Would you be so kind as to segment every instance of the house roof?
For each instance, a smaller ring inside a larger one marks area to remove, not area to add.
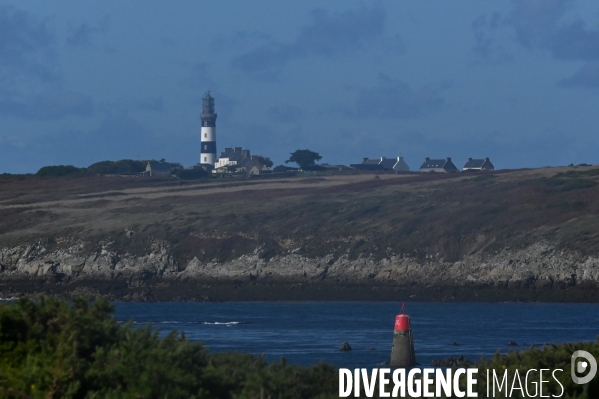
[[[426,169],[443,168],[443,167],[447,161],[446,159],[428,159],[422,164],[420,168],[422,169]]]
[[[225,149],[221,154],[219,158],[230,158],[230,157],[234,152],[233,148],[225,148]]]
[[[370,165],[378,164],[382,161],[381,160],[380,158],[371,159],[367,158],[364,158],[362,164],[372,164]]]
[[[485,160],[486,159],[469,159],[464,166],[464,168],[480,168],[484,164]]]
[[[237,166],[240,167],[245,167],[252,163],[252,159],[253,157],[249,156],[251,157],[245,157],[241,159],[237,162]]]
[[[396,158],[392,158],[388,159],[389,158],[386,158],[381,161],[380,160],[380,165],[382,165],[384,169],[388,170],[392,170],[396,163],[397,163],[397,159]]]
[[[353,168],[343,165],[332,165],[327,163],[324,163],[317,165],[327,170],[350,170]]]
[[[489,159],[489,158],[480,159],[476,159],[468,158],[467,162],[466,163],[463,168],[466,169],[478,169],[482,168],[487,162],[486,168],[490,167],[493,168],[493,166]]]
[[[443,169],[447,171],[459,171],[452,162],[450,157],[443,159],[433,159],[425,158],[424,163],[420,167],[420,169]]]
[[[358,170],[371,171],[375,171],[384,170],[384,169],[383,165],[379,164],[362,163],[360,164],[350,164],[350,167],[355,169]]]
[[[225,148],[225,149],[221,154],[219,158],[228,159],[230,163],[231,162],[237,162],[237,163],[244,158],[248,158],[250,157],[249,150],[243,150],[242,147],[236,147],[234,148]]]

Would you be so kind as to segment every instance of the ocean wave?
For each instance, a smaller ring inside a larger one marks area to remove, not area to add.
[[[0,301],[13,301],[19,299],[16,297],[11,297],[7,298],[0,298]]]
[[[249,324],[249,322],[239,321],[218,322],[218,321],[213,322],[203,321],[205,322],[191,321],[153,321],[130,321],[134,325],[160,324],[191,324],[214,325],[223,325],[227,326],[245,324]],[[128,320],[118,320],[119,323],[124,323],[128,322]]]
[[[229,322],[202,322],[202,324],[207,325],[233,325],[244,324],[248,324],[247,322],[235,321],[231,321]]]

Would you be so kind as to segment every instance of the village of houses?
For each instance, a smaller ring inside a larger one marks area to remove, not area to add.
[[[361,163],[346,165],[333,165],[326,163],[318,164],[304,170],[300,168],[293,168],[282,166],[273,169],[267,164],[272,164],[267,157],[259,156],[252,156],[249,149],[238,147],[226,148],[221,153],[213,168],[209,168],[213,174],[224,175],[267,175],[300,171],[315,172],[338,171],[359,171],[372,172],[407,173],[412,171],[402,157],[393,157],[363,158]],[[432,159],[427,157],[417,171],[421,173],[453,173],[460,172],[459,168],[455,165],[450,157],[439,159]],[[494,166],[488,158],[482,158],[478,159],[468,158],[462,166],[461,171],[487,171],[494,170]],[[172,172],[171,164],[158,162],[148,162],[144,175],[151,176],[170,176]],[[202,165],[198,164],[192,168],[197,168]]]

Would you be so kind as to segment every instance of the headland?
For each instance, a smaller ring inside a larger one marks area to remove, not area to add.
[[[99,176],[42,178],[33,176],[0,176],[0,297],[31,295],[40,292],[66,298],[81,294],[113,300],[161,301],[174,300],[398,300],[473,301],[550,301],[599,302],[599,167],[580,166],[454,174],[380,173],[309,173],[286,177],[223,179],[192,182],[166,178]]]

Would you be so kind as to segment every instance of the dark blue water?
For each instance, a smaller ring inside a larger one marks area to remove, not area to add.
[[[295,303],[235,302],[219,303],[172,302],[168,303],[116,303],[116,316],[119,321],[133,320],[137,326],[151,322],[165,333],[176,329],[185,333],[187,339],[202,341],[213,351],[234,351],[263,354],[267,360],[278,360],[284,356],[289,363],[307,365],[322,361],[341,367],[375,367],[389,359],[390,355],[395,317],[399,310],[399,304],[383,302],[311,302]],[[417,361],[427,365],[434,359],[464,355],[467,359],[476,360],[484,355],[490,357],[497,351],[517,350],[548,343],[595,341],[599,333],[599,304],[525,304],[515,303],[493,304],[469,303],[406,303],[406,312],[411,316]],[[350,352],[339,352],[338,347],[347,340],[354,349]],[[515,341],[519,346],[507,346],[508,341]]]

